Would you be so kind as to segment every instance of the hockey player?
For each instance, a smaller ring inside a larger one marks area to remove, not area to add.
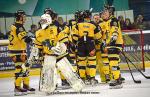
[[[103,64],[102,61],[100,50],[100,45],[98,44],[94,45],[96,46],[96,59],[97,67],[99,71],[101,80],[101,82],[105,82],[105,77],[102,71]],[[99,14],[94,14],[93,19],[93,21],[92,21],[95,25],[99,26],[100,23],[102,23],[101,15]]]
[[[28,37],[26,32],[24,26],[23,26],[26,20],[26,15],[24,11],[22,10],[18,10],[15,14],[15,18],[16,20],[14,24],[12,25],[11,26],[11,31],[9,37],[9,39],[10,43],[8,47],[9,51],[9,54],[12,59],[12,60],[15,64],[15,87],[14,91],[16,96],[21,95],[27,94],[27,92],[33,93],[35,90],[34,88],[30,88],[29,83],[30,82],[29,75],[29,65],[25,63],[27,59],[26,51],[27,47],[26,46],[28,42],[29,44],[32,40]],[[21,87],[22,85],[22,81],[23,83],[23,88]]]
[[[63,74],[72,87],[77,91],[82,89],[82,85],[80,84],[82,83],[77,77],[74,73],[70,63],[69,62],[69,61],[63,56],[67,54],[66,52],[66,48],[65,44],[59,42],[59,41],[56,34],[57,32],[57,28],[52,22],[51,18],[49,14],[45,14],[41,16],[41,23],[42,29],[38,30],[36,33],[36,42],[35,40],[36,47],[40,48],[44,54],[44,59],[42,72],[41,91],[44,91],[49,93],[53,92],[56,88],[57,82],[57,72],[56,68],[57,69],[64,73]],[[72,79],[76,78],[75,79],[75,80]]]
[[[107,15],[105,16],[104,12],[101,13],[101,17],[103,21],[104,22],[102,22],[98,25],[101,27],[102,33],[102,41],[100,49],[101,53],[102,62],[103,63],[99,64],[99,68],[100,74],[101,82],[105,82],[106,83],[110,81],[110,72],[109,65],[108,54],[106,48],[105,49],[106,44],[105,39],[106,41],[106,34],[107,36],[109,29],[110,31],[110,27],[109,23],[110,21]],[[107,20],[106,18],[107,16]],[[98,57],[100,57],[99,55]]]
[[[57,28],[57,33],[55,34],[57,38],[57,42],[58,41],[62,43],[65,43],[67,47],[68,45],[68,41],[69,43],[68,38],[69,29],[66,25],[60,24],[57,20],[57,15],[51,8],[47,8],[44,10],[44,14],[49,14],[51,16],[52,20],[52,24],[50,25],[54,24],[52,25],[56,27],[54,28]],[[60,76],[62,81],[62,86],[65,86],[65,88],[69,86],[69,84],[66,80],[61,72],[59,71],[60,72]]]
[[[57,73],[55,65],[56,64],[55,55],[57,53],[54,53],[54,50],[58,50],[57,49],[53,47],[56,46],[57,40],[57,28],[54,24],[50,24],[52,23],[52,20],[49,14],[45,14],[41,16],[40,24],[41,24],[42,29],[40,29],[36,32],[35,47],[36,47],[42,51],[44,59],[42,71],[42,77],[45,76],[43,72],[47,72],[46,71],[44,68],[46,66],[48,71],[50,69],[53,67],[53,71],[52,76],[57,75],[54,73]],[[56,83],[55,81],[55,83],[53,82],[52,86],[54,87],[52,88],[50,87],[46,90],[44,91],[54,91],[56,86],[55,87]],[[48,61],[48,58],[51,57],[49,60],[51,59],[55,59],[54,60]],[[47,79],[51,78],[50,76],[46,76],[48,77]],[[43,83],[43,81],[40,82]],[[41,80],[43,80],[42,78]],[[45,78],[44,80],[46,80]]]
[[[85,10],[82,15],[83,15],[83,21],[81,21],[78,23],[77,23],[76,27],[77,31],[74,32],[73,37],[74,40],[77,46],[77,54],[79,74],[82,79],[86,82],[86,74],[87,73],[88,76],[89,74],[89,78],[88,79],[90,83],[88,83],[93,85],[98,83],[99,82],[95,79],[96,71],[96,57],[95,53],[96,55],[95,45],[95,41],[100,41],[101,36],[100,29],[98,27],[91,23],[91,12],[89,10]],[[87,65],[88,66],[88,70],[87,70],[86,69]],[[87,71],[89,71],[87,72],[85,71]]]
[[[102,57],[104,65],[103,67],[103,71],[105,75],[106,82],[110,80],[109,86],[111,87],[109,88],[120,88],[122,87],[121,83],[122,84],[120,71],[119,64],[120,59],[119,55],[120,51],[122,48],[123,41],[122,36],[121,30],[119,24],[117,20],[114,16],[114,14],[115,8],[111,6],[106,6],[104,10],[103,14],[102,18],[103,17],[104,22],[100,24],[100,26],[102,29],[102,40],[103,38],[101,46]]]

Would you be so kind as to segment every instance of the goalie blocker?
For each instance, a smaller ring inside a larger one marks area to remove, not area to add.
[[[65,56],[67,55],[66,51],[67,49],[65,45],[66,44],[61,43],[57,43],[56,48],[57,48],[57,52],[56,52],[58,56],[53,56],[45,55],[44,57],[44,61],[41,78],[40,86],[40,90],[45,92],[50,93],[54,92],[54,91],[56,88],[57,82],[56,84],[57,80],[57,69],[60,70],[70,85],[74,90],[79,92],[80,91],[82,90],[85,85],[84,83],[79,77],[74,70],[71,64]],[[58,54],[58,50],[60,50],[60,54]]]

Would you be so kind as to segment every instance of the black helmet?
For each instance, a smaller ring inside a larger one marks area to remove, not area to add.
[[[111,12],[113,15],[115,11],[115,7],[113,6],[105,5],[104,8],[104,10],[108,10],[110,14]]]
[[[85,10],[83,13],[83,17],[86,18],[91,18],[92,14],[90,10]]]
[[[77,22],[82,21],[83,21],[83,12],[79,10],[77,11],[76,11],[74,15],[75,19]]]
[[[44,14],[49,14],[52,18],[53,19],[58,16],[58,14],[50,8],[46,8],[44,11]]]
[[[24,15],[26,15],[24,11],[22,10],[18,10],[17,12],[16,10],[15,16],[16,20],[19,20],[21,16],[22,17]]]
[[[75,19],[79,19],[80,18],[82,14],[80,13],[83,11],[77,10],[74,15]]]
[[[57,18],[58,15],[54,10],[50,15],[52,18],[53,19]]]
[[[44,14],[48,13],[46,14],[50,14],[54,11],[50,8],[45,8],[44,13]]]

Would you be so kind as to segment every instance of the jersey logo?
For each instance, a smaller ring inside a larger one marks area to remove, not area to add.
[[[84,28],[91,28],[89,26],[83,25]]]

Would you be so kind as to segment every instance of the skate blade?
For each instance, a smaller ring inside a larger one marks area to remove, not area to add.
[[[59,86],[55,89],[57,90],[70,89],[72,87],[70,86]]]
[[[27,92],[15,92],[14,96],[20,96],[27,95]]]
[[[125,83],[125,81],[122,81],[122,83]]]
[[[123,85],[118,85],[116,86],[111,86],[108,88],[113,89],[119,89],[123,88]]]
[[[35,91],[27,91],[28,94],[35,94]]]

